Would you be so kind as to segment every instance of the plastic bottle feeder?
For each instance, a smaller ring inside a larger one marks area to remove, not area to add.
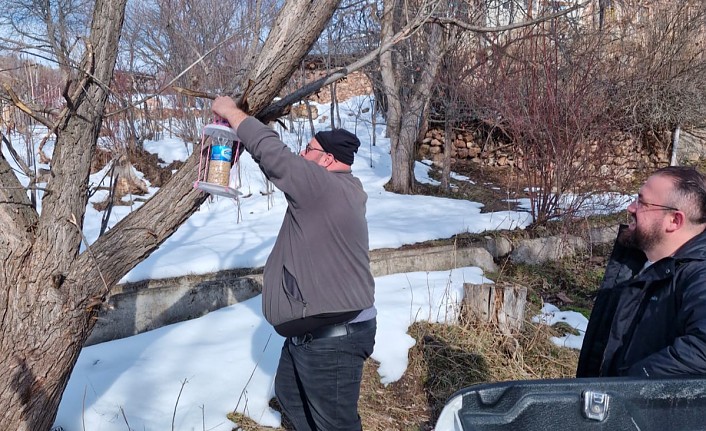
[[[240,186],[240,180],[238,172],[238,166],[241,144],[235,131],[226,120],[216,116],[213,123],[205,126],[202,133],[201,149],[198,172],[198,177],[194,184],[195,188],[214,195],[236,198],[242,194],[237,190]]]

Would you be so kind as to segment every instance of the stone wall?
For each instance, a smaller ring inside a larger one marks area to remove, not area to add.
[[[648,167],[664,166],[669,164],[670,154],[664,146],[657,143],[655,138],[647,139],[644,144],[626,136],[614,138],[609,154],[596,154],[595,160],[599,163],[596,167],[604,175],[624,176],[629,175],[634,171]],[[471,161],[485,166],[498,167],[517,167],[523,170],[522,149],[515,145],[486,142],[484,138],[480,138],[470,131],[457,131],[452,138],[451,159],[452,164],[460,160]],[[426,134],[422,141],[418,143],[418,155],[423,158],[431,159],[436,166],[442,166],[444,155],[444,143],[446,138],[443,130],[437,129],[431,129]],[[587,146],[587,151],[596,152],[600,150],[596,143]],[[702,148],[706,145],[704,140]]]

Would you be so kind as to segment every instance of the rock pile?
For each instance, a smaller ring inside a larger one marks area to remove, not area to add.
[[[498,166],[502,167],[507,166],[513,167],[517,165],[516,158],[516,154],[512,146],[508,145],[495,146],[493,149],[481,147],[473,133],[469,131],[456,132],[451,145],[451,156],[452,162],[459,159],[464,159],[490,166]],[[445,134],[443,130],[437,129],[431,129],[426,133],[425,137],[419,145],[418,153],[420,157],[429,158],[437,165],[441,165],[444,156]]]
[[[372,84],[366,75],[360,71],[356,71],[351,73],[341,80],[336,83],[336,96],[338,101],[343,101],[359,95],[368,95],[373,93]],[[309,99],[318,103],[330,103],[331,99],[330,87],[327,85]],[[308,73],[307,82],[318,79],[327,73],[324,71],[314,71]]]
[[[589,170],[594,169],[604,176],[627,179],[632,178],[635,171],[648,170],[669,165],[670,157],[667,146],[660,142],[665,142],[664,137],[659,140],[654,138],[641,142],[626,136],[614,137],[608,146],[599,146],[597,142],[587,144],[583,150],[579,149],[575,154],[574,167],[584,167]],[[480,138],[470,131],[455,131],[450,151],[451,163],[459,161],[471,161],[488,167],[509,167],[525,169],[524,153],[520,146],[512,144],[499,144]],[[434,165],[441,167],[444,159],[445,133],[440,129],[430,129],[418,145],[418,157],[432,160]]]

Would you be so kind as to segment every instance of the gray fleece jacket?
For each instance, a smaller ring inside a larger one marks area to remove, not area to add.
[[[288,207],[274,246],[265,266],[262,304],[264,316],[274,326],[297,319],[327,313],[338,313],[369,308],[374,303],[374,280],[370,270],[368,229],[365,215],[367,196],[360,181],[349,172],[331,172],[291,151],[279,138],[276,132],[250,116],[239,125],[237,133],[245,148],[252,156],[268,179],[286,196]]]

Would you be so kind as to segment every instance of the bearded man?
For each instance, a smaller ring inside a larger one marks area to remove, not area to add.
[[[631,220],[629,225],[621,227],[590,317],[579,359],[577,377],[619,376],[652,377],[698,376],[706,374],[706,233],[706,178],[695,169],[687,167],[668,167],[655,171],[641,187],[637,199],[626,208]]]

